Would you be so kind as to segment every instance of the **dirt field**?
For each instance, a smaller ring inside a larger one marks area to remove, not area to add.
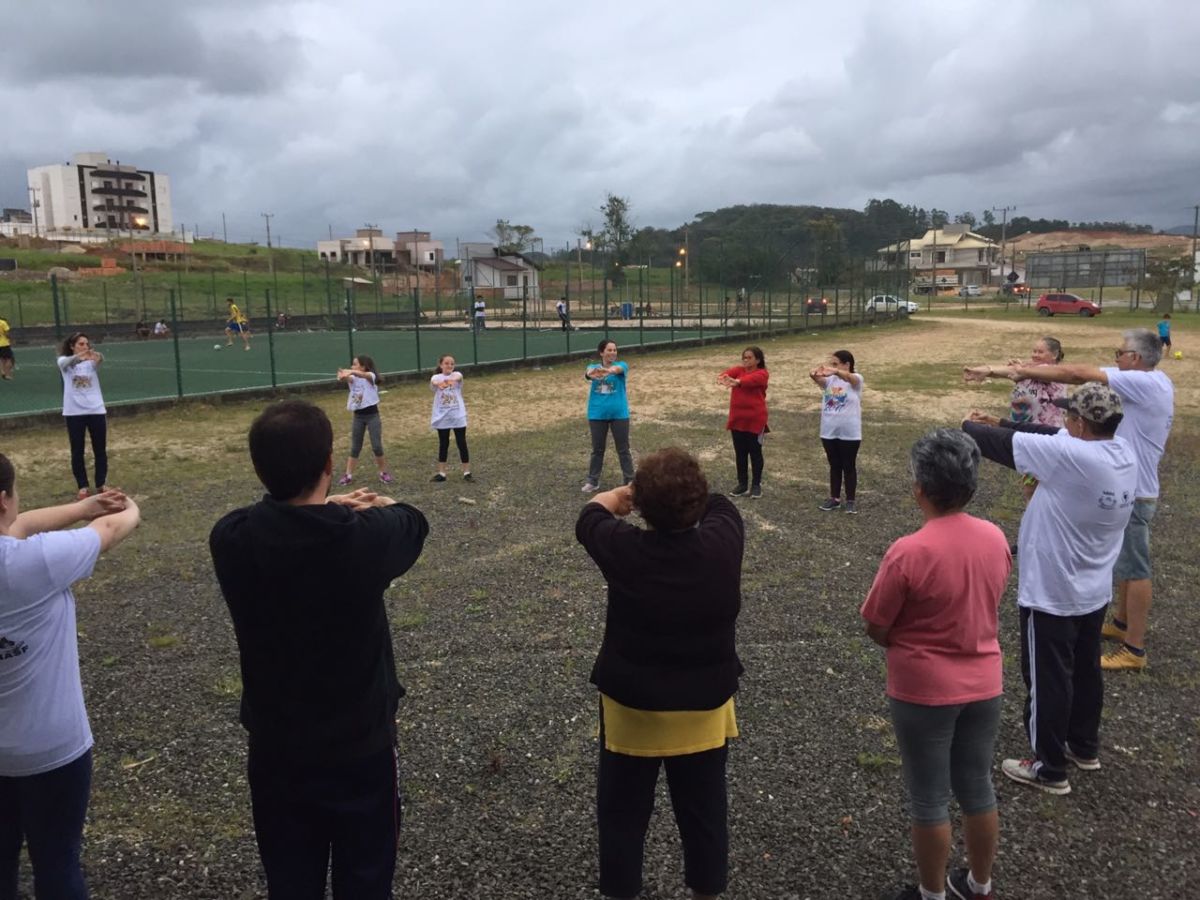
[[[897,754],[886,715],[883,655],[863,637],[857,610],[888,544],[920,525],[907,482],[907,448],[928,427],[955,424],[970,407],[1004,408],[1008,385],[963,386],[960,365],[1025,355],[1044,328],[1063,340],[1070,361],[1107,363],[1120,331],[1097,320],[1014,323],[916,316],[908,323],[763,342],[772,376],[764,500],[741,504],[748,530],[738,648],[747,669],[738,698],[739,737],[730,754],[731,898],[866,898],[912,874]],[[384,438],[399,481],[396,494],[427,512],[433,535],[421,562],[387,594],[401,681],[409,688],[398,715],[406,806],[396,883],[398,897],[595,898],[596,694],[586,680],[603,628],[603,584],[572,534],[588,454],[581,365],[466,378],[475,483],[429,484],[435,440],[428,430],[429,394],[425,385],[393,385],[383,399]],[[264,897],[244,778],[245,736],[236,719],[240,684],[232,632],[204,543],[214,520],[260,493],[245,452],[245,430],[259,406],[235,401],[215,408],[201,405],[112,420],[112,479],[142,499],[144,526],[78,587],[82,677],[98,745],[84,861],[97,899]],[[1189,358],[1163,363],[1178,385],[1176,424],[1163,469],[1163,496],[1155,526],[1156,593],[1148,672],[1108,679],[1100,773],[1072,773],[1073,793],[1056,799],[998,780],[1003,835],[996,875],[998,897],[1177,898],[1194,867],[1200,834],[1200,615],[1193,598],[1200,567],[1191,537],[1200,527],[1197,365],[1188,348],[1191,324],[1176,322],[1176,341]],[[714,490],[730,487],[733,466],[724,420],[728,395],[714,384],[715,372],[737,361],[740,344],[630,356],[634,451],[679,443],[704,458]],[[818,402],[808,369],[841,345],[854,351],[867,382],[858,518],[818,513],[827,471],[817,438]],[[57,423],[0,438],[0,448],[16,461],[23,505],[59,502],[70,493],[65,436]],[[647,846],[645,898],[684,898],[678,841],[663,792]],[[1023,754],[1013,577],[1001,615],[1007,695],[997,757]],[[1013,474],[987,465],[973,510],[1014,534],[1022,509]],[[349,441],[343,394],[316,398],[334,419],[339,456]],[[617,474],[611,452],[605,478]]]

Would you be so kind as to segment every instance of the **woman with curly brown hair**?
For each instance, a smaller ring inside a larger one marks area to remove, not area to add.
[[[665,768],[684,853],[686,882],[696,898],[713,897],[726,890],[728,870],[728,836],[726,782],[727,740],[737,735],[733,697],[742,668],[735,646],[735,625],[740,607],[740,574],[745,534],[741,517],[729,499],[712,493],[697,461],[683,450],[669,447],[642,458],[632,484],[597,494],[578,516],[576,535],[609,583],[605,633],[590,679],[600,691],[600,753],[597,795],[601,892],[608,897],[634,897],[640,892],[645,835],[652,811],[659,768]],[[621,520],[636,508],[649,527],[643,529]]]

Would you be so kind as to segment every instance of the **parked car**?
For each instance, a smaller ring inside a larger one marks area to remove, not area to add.
[[[879,314],[899,314],[903,315],[917,312],[921,308],[916,302],[901,299],[893,295],[875,295],[868,299],[864,307],[864,312]]]
[[[806,299],[804,306],[804,310],[805,314],[812,314],[823,315],[827,312],[828,300],[822,297],[811,297]]]
[[[1077,315],[1083,317],[1092,317],[1101,313],[1101,308],[1093,302],[1069,293],[1048,293],[1041,296],[1036,305],[1037,313],[1042,316],[1049,316],[1060,314]]]
[[[959,296],[964,298],[973,297],[982,297],[982,290],[980,286],[976,284],[966,284],[961,287],[959,291]]]
[[[1029,286],[1023,283],[1005,283],[1001,289],[1002,293],[1020,298],[1026,297],[1030,294],[1030,290]]]

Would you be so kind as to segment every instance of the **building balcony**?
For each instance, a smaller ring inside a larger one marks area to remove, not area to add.
[[[110,205],[96,205],[92,207],[94,212],[109,214],[144,214],[150,212],[147,208],[139,206],[129,205],[124,206]]]
[[[146,176],[138,172],[113,170],[98,168],[87,173],[88,177],[107,178],[115,180],[129,180],[144,181]]]
[[[114,187],[100,186],[91,188],[91,193],[104,196],[119,196],[146,197],[147,193],[139,188]]]

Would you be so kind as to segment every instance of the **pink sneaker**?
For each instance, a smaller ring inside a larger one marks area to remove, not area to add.
[[[390,485],[390,484],[394,483],[394,478],[387,472],[380,472],[379,478],[382,483]]]
[[[347,473],[342,476],[336,483],[340,486],[343,486],[351,484],[353,479],[352,475]]]

